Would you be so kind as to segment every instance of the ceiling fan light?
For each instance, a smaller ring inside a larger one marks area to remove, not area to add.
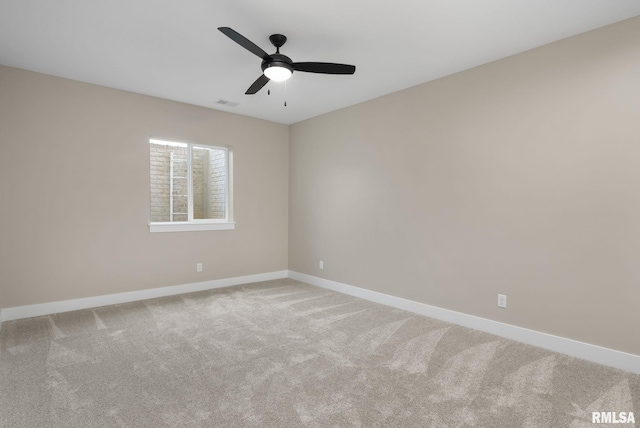
[[[288,68],[277,65],[273,65],[265,68],[264,71],[264,75],[271,80],[278,82],[286,80],[292,76],[292,71]]]

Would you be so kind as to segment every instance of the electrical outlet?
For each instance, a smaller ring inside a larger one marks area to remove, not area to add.
[[[324,263],[321,259],[319,262],[319,269],[322,269],[320,270],[324,269]]]
[[[201,263],[197,263],[196,267],[196,271],[198,272],[202,272],[203,268],[203,264]]]
[[[498,307],[505,308],[507,308],[507,296],[503,294],[498,294]]]

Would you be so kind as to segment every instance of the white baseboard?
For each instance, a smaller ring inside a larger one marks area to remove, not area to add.
[[[284,278],[288,276],[287,270],[221,279],[188,284],[135,291],[62,301],[0,309],[0,325],[3,320],[7,321],[64,312],[143,300],[211,289]]]
[[[222,279],[100,296],[9,308],[0,308],[0,329],[3,321],[13,320],[142,300],[179,294],[289,277],[313,285],[438,319],[455,324],[486,332],[517,341],[619,369],[640,374],[640,356],[516,326],[429,305],[325,279],[292,271],[280,271]]]
[[[635,373],[640,374],[640,356],[545,333],[441,308],[333,281],[293,271],[289,271],[288,277],[306,283],[408,311],[463,326],[493,334],[502,337],[564,354],[600,364]]]

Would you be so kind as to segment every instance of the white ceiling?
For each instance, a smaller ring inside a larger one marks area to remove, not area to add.
[[[631,17],[640,15],[640,0],[324,0],[320,1],[272,0],[0,0],[0,64],[236,113],[282,123],[289,124],[412,86]],[[261,60],[232,41],[216,29],[221,26],[231,27],[270,53],[275,51],[267,37],[275,32],[285,34],[289,39],[281,51],[295,62],[316,61],[354,64],[357,68],[354,76],[338,76],[296,72],[286,84],[286,108],[284,83],[271,82],[256,95],[244,95],[245,91],[261,73]],[[239,103],[234,107],[220,105],[219,99]]]

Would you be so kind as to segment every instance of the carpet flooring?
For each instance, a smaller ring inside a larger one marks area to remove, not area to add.
[[[285,279],[6,322],[0,332],[0,427],[471,427],[592,428],[591,411],[633,412],[640,419],[640,376],[606,367],[291,280]]]

